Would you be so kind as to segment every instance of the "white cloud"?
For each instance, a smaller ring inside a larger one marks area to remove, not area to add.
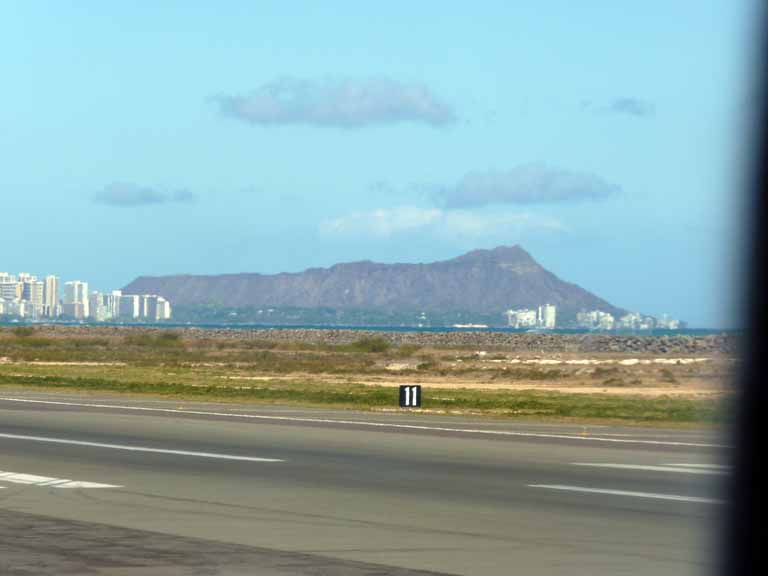
[[[425,233],[437,235],[481,237],[506,231],[516,232],[534,228],[539,229],[564,230],[563,226],[555,220],[542,218],[526,213],[492,213],[488,214],[463,210],[444,210],[436,208],[424,208],[412,206],[401,206],[395,208],[353,213],[321,223],[320,231],[327,234],[359,236],[369,235],[381,237],[388,237],[401,233]]]
[[[524,204],[569,203],[587,200],[596,200],[603,199],[619,191],[620,187],[606,181],[594,174],[569,170],[531,163],[518,166],[506,171],[469,172],[453,187],[437,188],[434,193],[435,199],[447,209],[478,207],[495,204]]]
[[[407,84],[385,78],[308,80],[286,77],[264,84],[250,94],[238,96],[221,96],[216,99],[223,113],[249,123],[267,125],[301,124],[350,128],[376,124],[391,124],[405,122],[424,123],[435,126],[450,124],[456,120],[453,110],[431,93],[426,86],[419,84]]]
[[[141,206],[171,203],[181,203],[186,204],[195,202],[197,198],[196,194],[187,190],[180,190],[170,193],[166,193],[152,188],[124,182],[114,182],[106,186],[93,196],[93,202],[110,206],[127,208]]]
[[[389,209],[378,209],[366,212],[354,212],[338,218],[326,221],[321,224],[321,231],[328,233],[369,233],[379,236],[389,236],[395,233],[423,228],[435,223],[444,217],[441,210],[433,208],[426,209],[410,206],[405,206]]]
[[[655,112],[655,107],[652,102],[634,97],[618,97],[606,104],[595,104],[590,101],[586,101],[582,102],[582,107],[595,113],[604,114],[612,114],[633,116],[639,118],[652,116]]]

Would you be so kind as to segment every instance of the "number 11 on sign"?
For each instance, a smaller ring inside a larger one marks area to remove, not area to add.
[[[410,408],[419,407],[421,406],[421,385],[401,385],[399,388],[399,403],[400,407]]]

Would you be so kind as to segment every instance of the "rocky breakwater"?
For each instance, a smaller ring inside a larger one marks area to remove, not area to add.
[[[214,328],[170,328],[131,326],[57,326],[39,327],[40,332],[53,337],[117,337],[140,333],[177,332],[185,339],[262,340],[276,342],[301,342],[331,345],[348,344],[364,338],[381,338],[395,345],[409,344],[424,347],[445,347],[527,353],[608,353],[674,355],[695,355],[734,354],[738,352],[738,338],[736,334],[689,335],[679,334],[658,336],[646,335],[581,334],[488,332],[482,331],[413,332],[336,329],[273,328],[267,329]]]
[[[725,334],[697,336],[685,335],[644,336],[625,335],[486,332],[418,332],[298,329],[292,330],[274,329],[270,330],[248,330],[242,335],[239,330],[216,330],[217,337],[249,338],[282,341],[298,341],[328,344],[347,344],[363,338],[382,338],[395,345],[410,344],[426,347],[453,347],[517,352],[540,353],[620,353],[694,355],[699,354],[731,354],[737,352],[737,340],[733,335]]]

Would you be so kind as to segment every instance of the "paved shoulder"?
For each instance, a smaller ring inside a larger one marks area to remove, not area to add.
[[[356,576],[439,576],[440,573],[345,560],[317,555],[230,544],[195,538],[189,538],[86,522],[66,520],[45,516],[0,509],[0,573],[17,576],[80,575],[171,576],[179,574],[220,575],[242,576],[256,574],[267,576],[323,575]]]

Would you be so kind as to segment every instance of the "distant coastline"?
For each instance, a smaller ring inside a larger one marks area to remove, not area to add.
[[[530,333],[530,329],[499,326],[412,326],[366,325],[294,324],[212,323],[177,322],[170,321],[162,322],[103,322],[71,321],[16,321],[0,320],[0,327],[11,327],[20,325],[45,327],[52,326],[70,327],[115,328],[186,329],[212,330],[257,331],[269,330],[290,331],[334,331],[416,333],[482,333],[523,334]],[[738,335],[742,333],[742,329],[694,328],[677,329],[621,330],[600,330],[576,328],[556,328],[536,332],[545,335],[587,335],[592,334],[604,336],[710,336],[723,334]]]

